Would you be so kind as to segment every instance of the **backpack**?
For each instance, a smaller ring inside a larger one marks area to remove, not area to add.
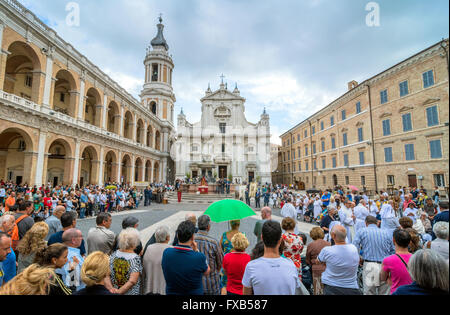
[[[18,218],[15,222],[15,225],[13,229],[10,233],[12,241],[12,245],[11,246],[14,251],[15,251],[19,242],[19,230],[18,225],[21,221],[27,217],[29,216],[27,215],[22,215],[22,216]]]

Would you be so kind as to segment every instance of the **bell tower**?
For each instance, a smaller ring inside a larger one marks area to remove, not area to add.
[[[169,47],[163,35],[164,27],[161,15],[157,27],[157,35],[151,42],[146,51],[146,56],[144,61],[145,69],[145,81],[141,95],[142,104],[152,113],[163,121],[168,121],[173,127],[174,111],[174,104],[176,101],[172,86],[172,77],[174,66],[172,58],[168,53]]]

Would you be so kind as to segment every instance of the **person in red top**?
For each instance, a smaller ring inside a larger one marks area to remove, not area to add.
[[[243,295],[243,289],[242,280],[247,264],[250,262],[251,258],[245,251],[249,245],[249,241],[243,233],[238,233],[232,238],[231,242],[233,247],[232,251],[224,256],[223,262],[223,266],[224,272],[227,277],[227,288],[226,286],[227,295]]]
[[[413,203],[412,198],[412,194],[405,194],[405,199],[402,206],[404,212],[406,208],[408,208],[409,205],[412,201]]]
[[[43,199],[44,206],[48,207],[50,210],[52,207],[52,198],[50,197],[50,193],[47,193],[45,197]]]

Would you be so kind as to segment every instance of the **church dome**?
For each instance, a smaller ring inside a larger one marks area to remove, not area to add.
[[[162,46],[163,47],[167,50],[169,50],[169,47],[165,39],[163,34],[164,26],[162,23],[162,19],[160,16],[159,21],[160,23],[156,26],[158,27],[158,31],[157,35],[151,42],[151,44],[153,48]]]

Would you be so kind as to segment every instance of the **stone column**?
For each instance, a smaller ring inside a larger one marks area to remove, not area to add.
[[[1,47],[3,37],[3,33],[5,26],[4,22],[1,19],[0,21],[0,90],[3,90],[4,88],[4,82],[6,78],[6,72],[5,74],[6,64],[8,52],[2,50]]]
[[[135,164],[136,162],[135,157],[133,154],[131,157],[131,162],[130,173],[132,174],[128,174],[128,175],[130,179],[130,185],[133,186],[134,186],[135,178]]]
[[[121,103],[120,112],[120,132],[118,134],[123,137],[124,137],[124,107]]]
[[[119,150],[118,155],[117,176],[117,182],[120,183],[121,181],[121,161],[122,163],[121,158],[122,152],[120,151]]]
[[[44,105],[50,107],[50,98],[52,81],[53,67],[53,59],[51,53],[47,54],[46,63],[45,81],[44,85],[43,104]]]
[[[24,169],[23,178],[23,183],[27,183],[32,186],[37,185],[33,178],[33,171],[37,171],[37,153],[33,152],[24,152],[24,167],[25,165]],[[7,174],[1,174],[2,178],[6,178]]]
[[[150,160],[150,182],[153,183],[154,181],[154,162]]]
[[[141,169],[140,181],[144,182],[145,180],[146,182],[145,174],[146,166],[145,161],[144,159]]]
[[[4,90],[4,85],[6,78],[6,68],[7,58],[10,53],[6,51],[5,51],[0,48],[0,90]]]
[[[98,104],[96,105],[95,106],[95,111],[94,122],[93,124],[98,127],[101,128],[102,128],[102,124],[103,108],[103,104]]]
[[[45,149],[47,133],[41,130],[40,132],[38,150],[38,155],[37,160],[35,177],[34,182],[37,187],[40,187],[43,183],[43,173],[44,167]]]
[[[70,96],[70,100],[68,112],[68,115],[72,117],[73,118],[77,118],[77,105],[79,102],[80,94],[76,91],[69,91]]]
[[[107,114],[108,110],[107,105],[107,95],[105,91],[104,95],[103,110],[103,111],[101,128],[107,130]]]
[[[78,108],[78,119],[81,120],[85,120],[83,119],[84,113],[84,104],[86,96],[84,95],[85,93],[85,81],[82,79],[80,83],[80,94]]]
[[[132,140],[135,142],[137,142],[137,114],[134,114],[133,125],[134,123],[132,130]]]
[[[167,158],[164,158],[162,161],[162,166],[161,164],[162,169],[160,173],[160,181],[161,181],[165,184],[167,180]]]
[[[100,158],[98,176],[98,185],[101,186],[104,184],[104,149],[103,145],[100,149]]]
[[[75,186],[78,182],[79,171],[80,165],[80,150],[81,140],[77,139],[76,140],[76,144],[74,156],[74,169],[72,181],[72,185]]]

